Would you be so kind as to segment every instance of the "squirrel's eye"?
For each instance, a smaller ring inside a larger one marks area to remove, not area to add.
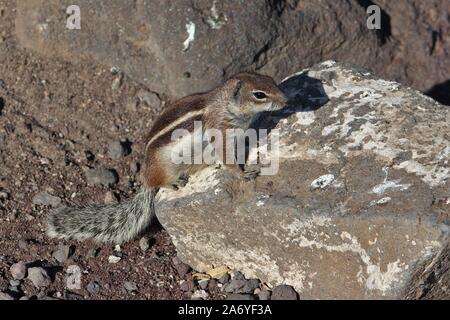
[[[266,93],[265,93],[261,91],[255,91],[253,94],[256,99],[262,100],[266,98],[267,98],[267,97]]]

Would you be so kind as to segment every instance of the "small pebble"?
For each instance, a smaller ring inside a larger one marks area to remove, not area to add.
[[[111,88],[114,92],[115,91],[119,89],[122,83],[123,77],[124,76],[120,75],[118,76],[112,81]]]
[[[272,293],[271,300],[298,300],[298,295],[292,286],[284,285],[280,285],[274,288],[273,287]]]
[[[225,287],[225,292],[230,293],[241,293],[242,291],[242,290],[246,284],[246,280],[234,279]]]
[[[145,252],[150,248],[150,246],[149,239],[146,237],[142,237],[139,242],[139,246],[142,251]]]
[[[96,294],[98,293],[100,289],[100,285],[95,281],[93,281],[89,283],[86,288],[88,292],[92,294]]]
[[[79,295],[79,294],[68,291],[65,291],[63,296],[64,300],[83,300],[83,296]],[[49,297],[51,301],[52,300],[57,300],[57,299]],[[46,300],[48,300],[47,298]]]
[[[229,273],[225,273],[219,280],[220,283],[225,284],[229,282],[231,277],[230,278],[230,274]]]
[[[115,140],[117,141],[112,141],[108,146],[108,157],[116,160],[126,156],[130,154],[131,153],[131,149],[130,144],[128,141],[123,141]]]
[[[245,280],[245,278],[243,274],[240,272],[238,271],[234,273],[233,279],[240,280]]]
[[[20,262],[13,264],[10,268],[10,272],[13,278],[17,280],[21,280],[25,278],[26,274],[26,266],[24,262],[20,261]]]
[[[242,292],[248,294],[253,293],[256,288],[259,288],[259,284],[260,284],[259,280],[255,279],[249,279],[251,280],[247,280],[243,288],[242,287]]]
[[[33,268],[28,268],[28,276],[27,278],[32,282],[35,287],[39,289],[44,287],[48,287],[51,283],[51,280],[47,272],[47,271],[40,267],[31,267]]]
[[[262,291],[258,293],[258,296],[259,300],[265,301],[270,300],[271,294],[271,292],[269,291]]]
[[[112,264],[118,263],[121,259],[122,258],[114,255],[110,255],[108,258],[108,262]]]
[[[61,199],[46,192],[41,192],[33,197],[32,202],[35,205],[40,205],[47,206],[56,207],[61,203]]]
[[[65,263],[73,254],[75,250],[75,246],[61,245],[60,245],[57,250],[52,253],[52,257],[58,262],[61,263]]]
[[[202,299],[204,300],[208,298],[209,296],[209,294],[204,290],[197,290],[192,294],[191,299]]]
[[[139,172],[141,166],[139,162],[132,162],[130,165],[130,171],[135,174]]]
[[[113,169],[89,169],[86,173],[86,179],[88,184],[91,185],[113,185],[117,183],[119,179],[118,176],[117,172]]]
[[[200,280],[198,283],[199,288],[203,290],[206,290],[208,288],[209,284],[209,281],[211,280],[205,279],[204,280]]]
[[[87,256],[89,258],[96,258],[98,255],[101,249],[99,248],[93,248],[88,251]]]
[[[126,290],[130,292],[134,292],[138,291],[138,289],[137,285],[133,282],[128,281],[124,283],[124,286]]]
[[[68,276],[66,280],[66,285],[69,290],[80,290],[81,288],[81,270],[79,266],[75,265],[69,265],[66,272]]]
[[[217,287],[217,281],[215,279],[211,279],[210,281],[209,279],[208,287],[208,291],[210,291],[210,292],[215,290]]]
[[[18,245],[20,249],[26,249],[28,246],[28,244],[26,240],[22,239],[21,239],[18,241]]]
[[[180,289],[185,292],[190,292],[194,290],[195,286],[195,284],[193,280],[184,280],[180,285]]]
[[[21,292],[19,288],[17,287],[19,286],[9,286],[8,289],[10,293],[11,291],[11,293],[19,295]]]
[[[10,280],[9,282],[11,286],[16,287],[20,286],[21,283],[20,280]]]
[[[188,274],[191,269],[190,266],[184,263],[179,263],[174,266],[180,276],[180,277],[184,277]]]
[[[140,101],[145,103],[147,106],[152,108],[157,111],[161,105],[161,101],[159,97],[154,93],[142,89],[141,88],[136,95]]]
[[[118,203],[118,199],[114,192],[110,191],[107,191],[104,198],[104,203],[107,204],[114,204]]]

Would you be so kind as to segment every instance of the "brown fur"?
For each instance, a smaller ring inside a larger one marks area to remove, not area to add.
[[[162,159],[159,154],[162,149],[170,144],[173,130],[178,129],[186,129],[193,133],[194,121],[202,121],[203,129],[215,128],[222,131],[223,141],[225,142],[225,130],[229,128],[240,128],[246,130],[246,126],[259,109],[264,111],[264,105],[270,101],[279,107],[285,105],[286,98],[271,77],[248,73],[241,73],[231,78],[222,85],[206,93],[196,94],[183,98],[170,105],[156,121],[147,137],[146,154],[144,173],[144,182],[147,187],[162,187],[175,183],[182,171],[195,171],[199,168],[176,165]],[[254,90],[262,91],[268,94],[267,101],[261,102],[253,96]],[[157,135],[177,121],[191,114],[193,115],[159,136]],[[223,153],[223,160],[226,156],[226,145],[223,150],[217,150],[218,154]],[[227,107],[231,104],[236,107],[232,110]],[[195,116],[196,112],[202,113]]]

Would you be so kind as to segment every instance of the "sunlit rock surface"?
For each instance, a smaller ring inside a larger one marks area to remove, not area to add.
[[[349,66],[327,61],[290,77],[280,84],[290,98],[290,106],[278,114],[261,116],[258,126],[278,128],[280,136],[279,172],[272,176],[260,176],[254,181],[239,185],[231,183],[228,172],[215,168],[209,168],[192,177],[187,185],[179,191],[161,190],[155,207],[159,220],[171,236],[181,258],[199,271],[222,265],[242,271],[249,278],[258,278],[272,286],[282,283],[292,285],[305,299],[359,299],[420,298],[427,289],[445,294],[449,273],[439,271],[448,268],[448,245],[450,201],[449,183],[450,123],[449,109],[407,87],[377,78],[365,71]],[[266,157],[274,160],[277,154],[273,149]],[[434,279],[427,282],[431,271]]]

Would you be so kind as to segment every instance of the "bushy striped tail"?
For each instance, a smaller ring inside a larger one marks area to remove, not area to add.
[[[150,225],[155,217],[154,204],[154,200],[157,190],[144,188],[130,200],[124,203],[107,205],[101,204],[94,204],[81,207],[67,207],[50,213],[47,223],[47,235],[52,238],[81,240],[92,239],[101,242],[110,242],[118,244],[131,240],[136,237]]]

